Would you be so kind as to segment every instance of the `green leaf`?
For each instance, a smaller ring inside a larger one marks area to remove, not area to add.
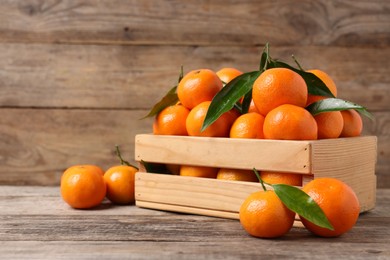
[[[276,68],[287,68],[292,70],[302,76],[302,77],[305,81],[308,88],[308,93],[312,95],[316,95],[328,97],[334,97],[334,96],[322,80],[312,73],[301,70],[293,67],[286,63],[279,61],[275,60],[271,60],[269,67]]]
[[[244,97],[243,101],[242,102],[242,106],[241,113],[244,114],[248,112],[252,98],[252,91],[249,91]]]
[[[255,71],[251,72],[245,73],[235,78],[231,81],[216,94],[211,103],[207,113],[201,130],[203,131],[220,117],[224,113],[232,109],[237,101],[243,96],[252,90],[253,83],[262,72],[263,71]]]
[[[368,112],[366,108],[362,106],[342,99],[334,98],[325,98],[327,99],[320,100],[308,106],[306,109],[314,116],[324,112],[337,111],[347,110],[350,109],[354,109],[361,113],[363,115],[371,119],[373,119],[374,118],[372,114]]]
[[[161,100],[155,104],[148,114],[142,118],[140,119],[146,119],[144,118],[152,117],[156,115],[160,112],[165,108],[172,105],[176,104],[178,101],[178,97],[176,92],[177,86],[172,87]]]
[[[303,191],[296,187],[284,184],[273,184],[272,186],[276,194],[280,199],[286,207],[295,212],[299,215],[318,226],[332,230],[335,230],[331,224],[322,210],[314,200],[308,195]]]
[[[260,61],[259,70],[260,71],[265,71],[267,68],[270,61],[269,48],[269,43],[266,43],[266,44],[263,50]]]

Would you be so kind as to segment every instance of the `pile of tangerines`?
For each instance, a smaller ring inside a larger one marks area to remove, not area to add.
[[[131,165],[127,161],[123,160],[117,146],[117,154],[122,164],[111,167],[105,172],[99,167],[95,165],[78,165],[72,166],[65,170],[65,171],[61,177],[61,182],[60,187],[63,200],[72,207],[76,209],[87,209],[95,207],[101,204],[103,200],[107,197],[112,203],[120,205],[133,204],[135,200],[134,188],[135,180],[135,174],[138,170],[137,168]]]
[[[247,112],[243,113],[234,108],[222,114],[211,124],[207,128],[202,129],[208,110],[213,99],[228,83],[244,73],[234,68],[224,68],[216,72],[209,69],[200,69],[191,71],[180,80],[176,89],[178,100],[176,104],[167,106],[157,113],[153,125],[153,134],[158,135],[168,135],[265,139],[292,140],[312,140],[345,137],[355,137],[361,134],[363,124],[360,114],[352,109],[325,112],[313,115],[306,109],[314,102],[327,98],[323,96],[308,94],[308,87],[301,75],[288,68],[273,68],[265,70],[254,82],[252,88],[252,99]],[[358,219],[360,209],[358,200],[352,189],[344,183],[336,179],[326,178],[313,180],[301,189],[316,201],[332,225],[333,229],[326,228],[315,225],[301,216],[301,220],[305,227],[317,235],[326,237],[339,236],[352,228]],[[266,238],[282,236],[290,230],[293,224],[296,213],[288,208],[282,202],[273,190],[263,190],[250,195],[241,206],[240,213],[240,221],[245,230],[253,236]],[[173,173],[183,176],[214,178],[226,180],[246,181],[259,182],[254,171],[185,165],[170,167]],[[260,175],[261,180],[268,184],[283,184],[297,186],[302,186],[302,175],[293,173],[282,172],[262,171]],[[337,88],[334,82],[328,74],[320,70],[309,70],[322,81],[333,95],[337,98]]]

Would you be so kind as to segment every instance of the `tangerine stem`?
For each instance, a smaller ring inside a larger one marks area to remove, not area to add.
[[[120,152],[119,147],[118,145],[114,146],[116,147],[116,153],[118,157],[120,160],[121,165],[125,165],[133,167],[137,169],[138,169],[138,168],[134,166],[127,161],[123,159]]]
[[[297,65],[300,70],[304,71],[304,70],[294,55],[292,53],[291,57],[292,55],[292,58]]]
[[[262,179],[261,178],[257,170],[255,169],[257,168],[253,168],[253,170],[256,176],[261,184],[264,191],[268,191],[267,190]]]

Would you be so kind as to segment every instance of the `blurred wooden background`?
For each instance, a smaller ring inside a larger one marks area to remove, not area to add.
[[[192,69],[207,67],[216,70],[226,66],[232,66],[248,72],[257,68],[261,50],[266,42],[270,43],[272,57],[285,60],[293,64],[290,57],[293,53],[305,68],[319,68],[329,73],[337,84],[340,97],[366,106],[375,116],[375,121],[364,119],[364,134],[378,136],[378,161],[377,165],[378,187],[390,187],[390,4],[389,0],[365,1],[345,0],[261,1],[224,1],[218,0],[200,1],[196,0],[180,1],[104,0],[100,1],[84,0],[65,1],[57,0],[0,0],[0,184],[57,185],[64,169],[73,164],[97,164],[105,169],[118,162],[114,154],[115,144],[119,144],[125,157],[133,160],[134,135],[151,131],[152,120],[139,120],[148,110],[176,82],[181,64],[186,72]]]

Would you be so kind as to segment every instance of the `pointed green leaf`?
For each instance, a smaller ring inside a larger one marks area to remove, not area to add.
[[[312,95],[316,95],[330,97],[334,97],[334,96],[322,80],[312,73],[301,70],[293,67],[286,63],[279,61],[275,60],[271,60],[269,68],[287,68],[292,70],[302,76],[302,77],[305,81],[308,88],[308,93]]]
[[[142,119],[155,116],[165,108],[172,105],[176,104],[178,101],[178,97],[176,91],[177,86],[172,87],[167,93],[160,101],[156,103],[147,115],[142,118],[140,119]]]
[[[242,102],[242,106],[241,113],[244,114],[248,112],[252,98],[252,91],[249,91],[244,97],[243,101]]]
[[[263,50],[260,61],[259,70],[262,71],[266,70],[268,66],[270,58],[269,53],[269,45],[267,42]]]
[[[372,114],[368,112],[366,108],[362,106],[342,99],[334,98],[325,98],[327,99],[320,100],[310,105],[306,108],[313,116],[317,115],[323,112],[338,111],[346,110],[350,109],[354,109],[361,113],[363,115],[371,119],[373,119],[373,115]]]
[[[204,130],[214,122],[224,113],[232,109],[237,101],[243,96],[253,89],[252,88],[254,82],[261,73],[261,71],[254,71],[252,72],[245,73],[235,78],[231,81],[216,94],[211,103],[202,126],[202,131]]]
[[[303,191],[296,187],[284,184],[273,184],[272,186],[276,194],[280,199],[286,207],[295,212],[299,215],[318,226],[332,230],[335,230],[331,224],[322,210],[314,200],[308,195]]]

